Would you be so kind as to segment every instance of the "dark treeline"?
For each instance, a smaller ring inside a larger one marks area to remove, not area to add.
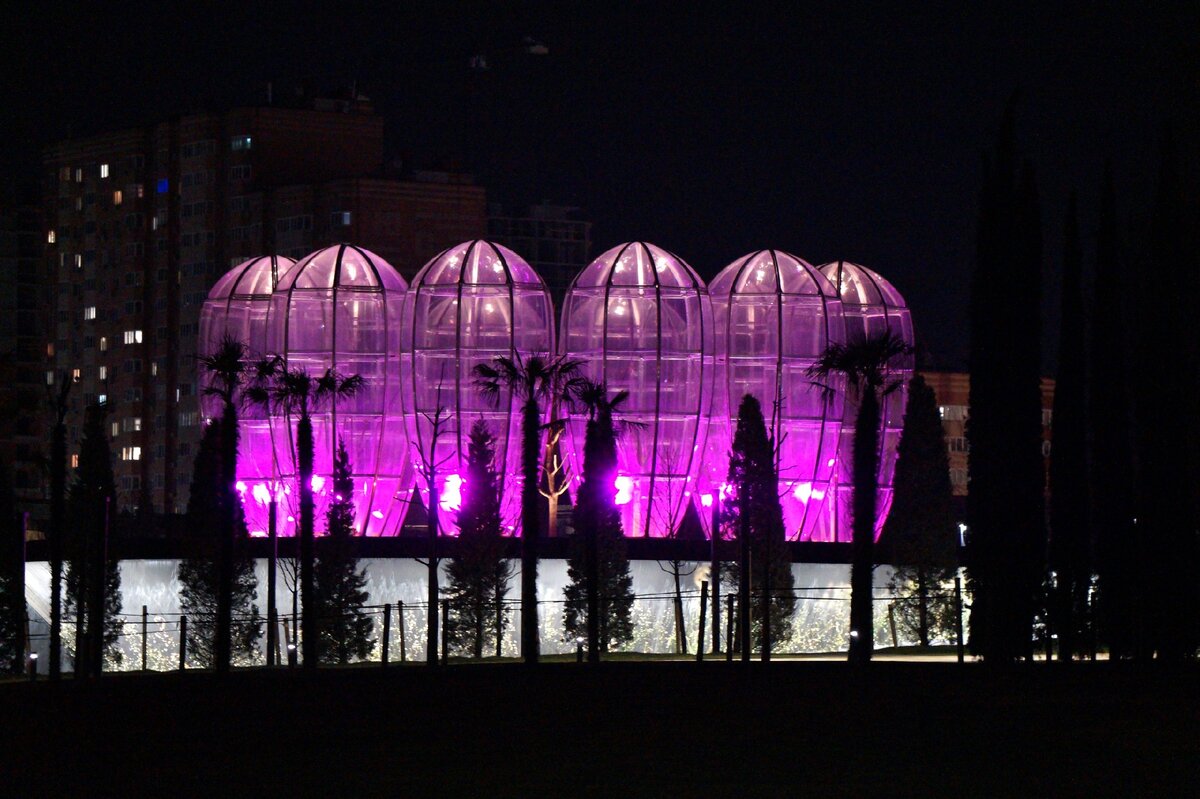
[[[1005,114],[997,146],[985,159],[971,308],[970,478],[967,561],[972,595],[971,648],[986,660],[1005,661],[1031,657],[1037,633],[1057,643],[1059,658],[1069,659],[1107,648],[1113,658],[1172,659],[1195,656],[1200,637],[1200,583],[1196,579],[1200,517],[1200,425],[1195,414],[1200,362],[1190,308],[1200,281],[1196,250],[1200,220],[1191,173],[1168,135],[1163,142],[1153,204],[1147,214],[1118,208],[1110,168],[1098,175],[1099,217],[1094,227],[1078,219],[1074,197],[1069,204],[1061,259],[1062,311],[1048,508],[1043,508],[1046,475],[1041,461],[1040,330],[1038,319],[1043,267],[1041,216],[1033,166],[1020,158],[1012,106]],[[1091,301],[1085,294],[1087,261],[1093,265]],[[1133,222],[1121,226],[1123,212]]]

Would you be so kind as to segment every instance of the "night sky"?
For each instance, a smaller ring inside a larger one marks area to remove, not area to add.
[[[935,366],[952,369],[966,364],[968,293],[981,154],[991,143],[1006,99],[1018,91],[1021,144],[1038,169],[1047,233],[1047,320],[1052,329],[1063,211],[1072,188],[1080,193],[1085,235],[1094,227],[1094,206],[1105,158],[1114,161],[1124,214],[1144,209],[1157,164],[1156,147],[1168,122],[1186,134],[1196,130],[1200,3],[1127,10],[1053,4],[975,8],[840,3],[809,11],[759,9],[707,15],[686,6],[635,11],[516,11],[501,3],[489,8],[328,3],[307,7],[243,2],[228,10],[207,3],[158,3],[139,9],[133,4],[5,8],[1,124],[5,191],[36,178],[40,147],[58,138],[163,119],[167,114],[262,101],[269,80],[278,98],[306,79],[329,85],[354,81],[387,118],[391,153],[421,167],[462,167],[473,171],[494,200],[518,206],[541,200],[580,206],[594,223],[594,254],[620,241],[642,237],[677,252],[707,278],[746,250],[781,247],[817,263],[841,257],[867,264],[892,279],[913,307],[919,335]],[[548,56],[524,53],[525,36],[548,47]],[[469,68],[473,54],[486,57],[486,71]],[[1049,335],[1046,362],[1053,364],[1053,335]]]

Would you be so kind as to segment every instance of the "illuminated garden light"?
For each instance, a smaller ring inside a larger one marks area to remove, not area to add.
[[[628,476],[624,475],[618,475],[614,481],[614,486],[616,490],[614,501],[616,505],[625,505],[631,502],[633,498],[632,491],[635,482]]]

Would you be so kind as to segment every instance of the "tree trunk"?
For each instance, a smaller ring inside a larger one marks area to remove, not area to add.
[[[521,653],[526,664],[533,665],[538,664],[540,653],[540,630],[538,622],[537,586],[539,524],[539,495],[537,482],[539,441],[540,415],[537,402],[530,387],[529,397],[522,408],[522,471],[523,476],[521,499],[522,543],[522,608]]]
[[[436,666],[438,662],[439,632],[439,615],[438,611],[439,587],[437,540],[439,529],[439,499],[436,487],[436,473],[432,464],[433,448],[431,448],[431,461],[429,469],[429,507],[427,515],[427,540],[428,544],[427,567],[427,665]]]
[[[216,621],[213,647],[215,671],[219,674],[229,673],[231,662],[233,554],[236,518],[236,504],[239,500],[236,489],[236,461],[238,444],[237,411],[231,402],[226,402],[221,422],[221,526],[218,552]]]
[[[739,566],[738,627],[740,658],[742,662],[750,662],[752,653],[751,614],[751,562],[749,506],[746,496],[747,488],[745,482],[739,488],[739,527],[740,551]]]
[[[712,654],[719,654],[721,650],[721,581],[719,551],[719,499],[715,499],[713,503],[711,539],[710,540],[711,556],[709,580],[712,588],[711,607],[711,616]]]
[[[60,422],[53,429],[51,452],[51,531],[49,543],[49,552],[51,576],[51,592],[49,656],[49,676],[51,680],[60,680],[62,653],[61,649],[62,627],[63,539],[64,534],[66,449],[66,426]]]
[[[674,610],[677,654],[688,654],[688,649],[683,617],[683,606],[680,573],[680,565],[679,561],[672,561],[672,568],[674,587]]]
[[[318,639],[319,635],[314,580],[314,503],[312,483],[314,463],[314,447],[312,423],[306,412],[297,423],[297,452],[300,482],[300,599],[302,607],[301,646],[304,669],[316,669],[318,661]]]
[[[873,550],[877,494],[878,428],[880,415],[879,400],[874,386],[867,385],[863,387],[861,402],[856,419],[853,452],[853,522],[851,596],[851,636],[848,659],[854,663],[870,662],[873,642]]]

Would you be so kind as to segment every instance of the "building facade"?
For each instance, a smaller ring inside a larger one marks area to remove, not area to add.
[[[351,240],[373,249],[410,276],[439,250],[460,240],[482,236],[487,226],[485,191],[463,176],[422,172],[395,178],[384,173],[383,124],[365,101],[313,101],[303,108],[261,107],[180,117],[159,124],[54,144],[44,152],[44,231],[52,316],[48,323],[45,383],[72,379],[67,458],[77,453],[84,406],[98,400],[107,405],[120,508],[180,513],[186,506],[192,464],[201,433],[198,396],[204,390],[196,368],[196,345],[199,311],[211,285],[233,265],[261,253],[300,257],[321,246]]]
[[[547,204],[532,205],[523,216],[507,215],[503,207],[493,203],[489,208],[488,231],[489,239],[522,254],[540,275],[546,284],[555,308],[561,313],[566,292],[575,276],[590,263],[591,239],[591,222],[580,218],[580,208]]]

